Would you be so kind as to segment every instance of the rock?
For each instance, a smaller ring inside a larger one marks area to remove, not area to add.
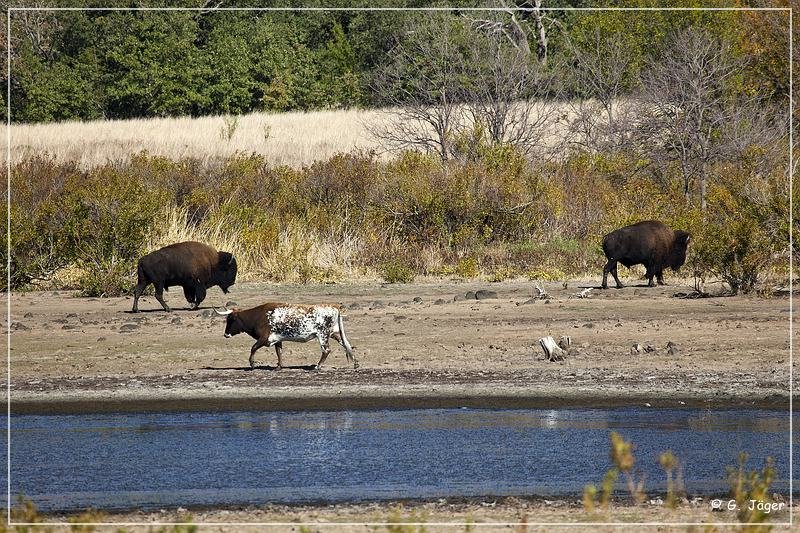
[[[671,341],[668,341],[667,346],[666,344],[667,353],[670,355],[678,355],[680,354],[680,350],[679,346]]]
[[[422,302],[422,298],[418,296],[413,298],[413,302],[418,303]]]
[[[77,316],[77,314],[75,313],[69,313],[65,316],[68,318],[78,317]]]
[[[238,303],[232,300],[225,303],[225,307],[229,309],[232,307],[234,307],[238,306]]]
[[[106,337],[98,337],[97,340],[97,342],[101,342],[106,340]]]
[[[359,303],[355,302],[348,307],[348,309],[352,310],[356,310],[361,309],[361,305]]]
[[[21,322],[12,322],[11,327],[12,330],[17,331],[25,331],[30,330],[30,327],[29,327],[25,324]]]
[[[453,301],[455,302],[465,300],[465,299],[464,295],[458,294],[454,296]]]
[[[23,315],[24,318],[31,318],[33,317],[33,313],[29,312],[28,312]]]
[[[137,329],[139,329],[140,325],[133,323],[125,323],[127,324],[123,324],[120,328],[119,331],[124,333],[127,332],[131,332]]]
[[[538,300],[535,298],[531,298],[522,303],[522,305],[534,304]]]
[[[545,304],[549,304],[551,303],[549,299],[547,299],[546,301],[545,299]]]
[[[76,329],[79,327],[75,325],[66,324],[64,325],[63,325],[61,329],[64,330],[69,330]]]
[[[215,315],[214,311],[210,310],[206,310],[199,314],[200,317],[207,318],[213,317]]]
[[[640,354],[643,350],[643,348],[641,344],[638,343],[632,346],[630,351],[631,355]]]
[[[586,322],[588,323],[584,323],[583,326],[585,328],[590,328],[588,329],[594,328],[594,324],[591,322]]]
[[[498,297],[496,291],[488,290],[478,290],[475,294],[475,298],[478,300],[492,299],[496,299]]]
[[[647,353],[651,353],[656,351],[656,349],[651,345],[649,344],[644,347],[644,351]]]
[[[373,301],[370,305],[370,309],[379,309],[385,307],[385,306],[384,302],[380,301]]]
[[[181,322],[181,321],[180,317],[176,316],[171,320],[172,325],[173,324],[180,324]]]
[[[443,305],[443,304],[447,303],[445,299],[440,298],[436,300],[435,299],[434,305]]]
[[[470,300],[476,299],[475,292],[471,291],[469,291],[464,294],[465,299]]]

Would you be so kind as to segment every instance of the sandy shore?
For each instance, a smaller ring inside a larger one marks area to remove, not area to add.
[[[552,299],[535,301],[533,283],[526,281],[494,283],[433,281],[403,285],[372,283],[309,285],[240,284],[226,297],[217,288],[210,290],[206,305],[220,305],[233,301],[246,308],[267,301],[343,303],[347,308],[345,326],[362,368],[348,368],[343,351],[336,345],[323,370],[309,369],[320,357],[317,343],[285,343],[285,369],[276,372],[274,350],[263,348],[257,354],[258,366],[252,372],[246,364],[252,340],[244,335],[223,339],[224,322],[207,307],[196,311],[183,310],[180,290],[172,290],[166,298],[179,310],[164,314],[153,297],[143,297],[141,314],[130,314],[130,298],[77,298],[66,292],[21,293],[12,295],[11,362],[12,411],[16,413],[64,413],[106,411],[252,409],[337,409],[391,407],[535,407],[636,405],[667,406],[742,406],[786,408],[788,404],[789,348],[788,297],[681,298],[690,288],[680,285],[652,288],[642,286],[592,291],[588,300],[573,297],[583,287],[597,286],[597,280],[576,280],[564,288],[561,283],[544,284]],[[547,362],[536,340],[545,335],[572,337],[572,349],[564,362]],[[495,291],[496,298],[453,301],[479,289]]]
[[[590,529],[601,532],[624,531],[642,531],[646,526],[634,524],[651,524],[646,530],[665,531],[742,531],[741,526],[731,525],[738,521],[734,511],[711,511],[711,499],[695,498],[691,501],[685,500],[675,509],[669,509],[657,495],[639,506],[626,501],[614,501],[608,510],[585,510],[580,500],[525,498],[442,499],[431,501],[409,501],[348,504],[286,506],[278,505],[235,507],[224,509],[185,509],[108,514],[94,513],[82,518],[106,523],[125,524],[125,530],[145,531],[178,523],[202,524],[199,531],[220,532],[250,531],[260,529],[275,531],[314,532],[335,531],[350,532],[487,531],[542,532]],[[777,531],[791,529],[780,524],[789,522],[789,508],[784,502],[780,510],[770,513],[769,521]],[[75,515],[52,515],[43,518],[49,522],[65,522],[76,519]],[[115,525],[99,529],[114,530]]]

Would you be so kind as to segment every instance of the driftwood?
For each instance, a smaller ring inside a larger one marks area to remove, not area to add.
[[[589,293],[594,289],[592,288],[585,288],[579,292],[572,295],[569,297],[581,298],[579,299],[589,298]]]
[[[539,339],[539,343],[546,355],[549,361],[559,361],[563,360],[567,354],[566,350],[571,343],[571,337],[561,337],[557,344],[552,336],[548,336]]]
[[[535,290],[536,288],[537,294],[534,298],[539,299],[550,299],[550,296],[544,288],[538,283],[534,286]]]

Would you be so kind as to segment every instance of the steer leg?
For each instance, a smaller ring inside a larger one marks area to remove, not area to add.
[[[274,344],[277,356],[277,369],[282,369],[282,342],[277,342],[275,345]]]
[[[171,310],[163,298],[164,287],[163,283],[157,283],[155,286],[155,296],[166,312],[171,312]]]
[[[332,338],[333,338],[345,349],[348,362],[353,362],[354,368],[358,368],[359,364],[355,358],[353,353],[352,348],[349,344],[345,343],[343,338],[341,337],[339,333],[335,332],[330,334]]]
[[[330,352],[330,349],[328,345],[329,339],[327,335],[318,335],[318,339],[320,344],[321,350],[321,357],[316,367],[318,369],[320,368],[326,359]]]
[[[254,356],[256,351],[260,348],[269,344],[269,341],[266,339],[260,339],[255,342],[251,348],[249,359],[249,364],[251,369],[254,369],[255,365]]]

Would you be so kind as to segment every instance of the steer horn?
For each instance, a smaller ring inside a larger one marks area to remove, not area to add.
[[[222,312],[218,311],[216,307],[212,307],[217,314],[221,316],[226,316],[232,313],[234,311],[226,309],[225,312]]]

